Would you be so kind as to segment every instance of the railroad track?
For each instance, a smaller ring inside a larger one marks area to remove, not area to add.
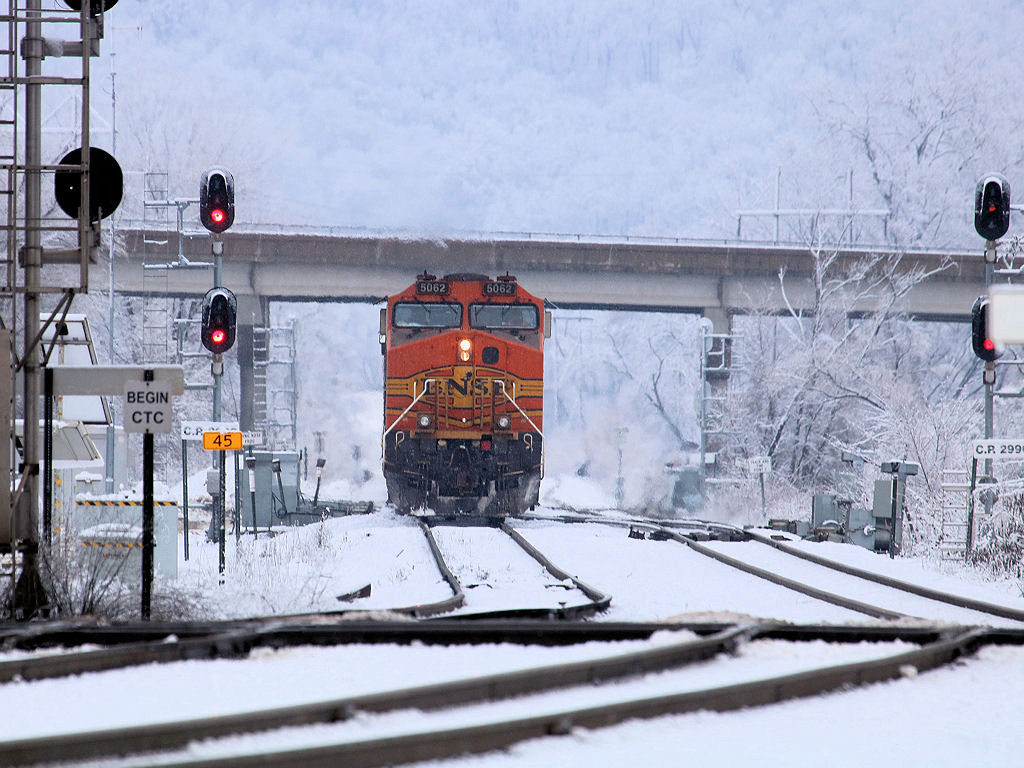
[[[10,765],[146,754],[190,747],[188,754],[162,754],[160,764],[181,766],[320,765],[381,766],[488,751],[531,738],[568,733],[573,728],[600,728],[636,718],[650,718],[701,710],[727,711],[783,701],[913,675],[951,663],[987,644],[1024,644],[1024,631],[959,628],[942,632],[921,629],[806,627],[771,625],[740,625],[720,628],[706,637],[686,636],[666,645],[593,659],[342,699],[172,723],[0,743],[0,763]],[[202,756],[204,749],[195,742],[288,727],[341,723],[362,715],[412,709],[434,711],[584,686],[589,686],[693,665],[721,654],[733,653],[745,643],[764,638],[799,640],[827,639],[831,642],[897,639],[918,644],[918,648],[887,653],[879,658],[815,667],[786,674],[654,696],[633,696],[591,707],[556,707],[546,715],[490,720],[460,727],[352,741],[273,753],[258,745],[251,754],[226,757]]]
[[[0,661],[0,682],[51,678],[145,664],[247,656],[254,648],[377,642],[470,642],[477,636],[480,642],[520,642],[508,623],[496,631],[453,631],[451,621],[582,618],[607,608],[612,599],[557,567],[512,527],[504,523],[499,529],[558,579],[571,581],[589,600],[570,606],[492,610],[465,614],[440,624],[433,618],[434,629],[412,629],[405,623],[360,620],[366,612],[344,611],[208,623],[129,624],[118,626],[72,625],[14,625],[0,634],[0,639],[8,648],[22,650],[93,645],[106,647]],[[736,539],[735,530],[723,525],[710,536],[690,522],[673,529],[636,521],[612,524],[645,527],[650,537],[682,544],[704,556],[810,597],[881,620],[901,621],[915,617],[827,591],[718,552],[697,539],[727,541]],[[799,557],[898,589],[991,615],[1024,621],[1024,612],[939,592],[834,563],[756,533],[747,537]],[[464,604],[465,592],[446,562],[427,524],[420,523],[440,571],[452,590],[452,596],[442,601],[396,608],[389,612],[416,620],[445,614]],[[545,628],[525,626],[529,639],[547,635],[552,643],[568,642],[571,631],[550,632]],[[670,626],[701,630],[714,626],[678,622]],[[616,630],[609,626],[607,638],[616,637]]]
[[[358,619],[369,615],[363,610],[342,610],[311,614],[300,614],[199,624],[188,623],[132,624],[113,626],[65,623],[54,625],[12,625],[0,634],[0,640],[7,648],[21,650],[99,645],[108,647],[0,661],[0,683],[18,680],[39,680],[148,664],[220,658],[243,658],[257,647],[364,642],[426,642],[471,642],[475,631],[455,632],[446,628],[409,632],[406,624]],[[558,580],[571,582],[587,599],[576,604],[551,607],[501,609],[461,614],[458,621],[495,620],[580,619],[606,609],[612,598],[565,572],[514,530],[503,524],[499,530]],[[465,592],[444,557],[429,526],[421,519],[419,523],[439,571],[453,593],[450,597],[436,602],[397,607],[382,613],[419,620],[449,613],[465,604]],[[480,642],[517,642],[514,631],[507,625],[494,632],[486,630],[479,633]],[[553,643],[568,642],[557,638],[572,636],[568,633],[549,633]],[[531,627],[531,637],[541,634]]]
[[[505,522],[495,527],[491,525],[470,527],[460,526],[452,530],[490,535],[500,534],[500,538],[511,542],[544,570],[545,576],[556,579],[560,588],[564,588],[567,582],[573,589],[565,594],[568,599],[574,591],[580,593],[584,599],[571,604],[568,600],[558,600],[555,604],[542,607],[523,607],[510,602],[509,607],[480,609],[458,615],[462,618],[473,619],[517,618],[522,619],[547,618],[552,619],[579,619],[588,617],[607,609],[611,602],[611,596],[582,581],[562,569],[517,531]],[[444,529],[449,527],[442,523],[434,523],[435,528]],[[541,583],[538,593],[544,591],[545,585]],[[446,562],[443,567],[451,572],[450,567]],[[486,566],[493,567],[494,563],[485,563]],[[499,597],[502,586],[498,585]],[[518,596],[511,600],[522,600]]]
[[[810,563],[819,568],[924,599],[915,603],[922,613],[928,613],[928,601],[964,609],[953,621],[966,625],[989,623],[994,617],[1024,623],[1024,610],[983,601],[886,576],[819,556],[794,546],[783,537],[773,537],[771,533],[754,530],[744,530],[720,524],[697,521],[664,521],[639,518],[610,519],[576,512],[573,516],[531,516],[531,519],[549,519],[572,523],[593,523],[640,531],[639,536],[657,541],[670,540],[683,545],[698,553],[728,566],[802,594],[873,618],[890,621],[931,621],[935,616],[910,614],[815,586],[816,577],[793,578],[771,568],[759,566],[741,557],[726,554],[725,547],[717,542],[756,542],[794,559]]]
[[[588,616],[608,605],[611,599],[553,565],[519,532],[507,525],[499,529],[558,579],[571,581],[589,600],[572,607],[470,613],[471,618],[431,618],[464,603],[464,591],[445,561],[428,525],[421,528],[454,596],[437,604],[397,609],[408,618],[394,621],[359,620],[353,611],[203,624],[96,627],[68,625],[12,627],[0,633],[8,647],[28,650],[56,645],[100,644],[112,647],[0,661],[0,682],[38,679],[154,662],[246,656],[253,648],[376,642],[457,644],[506,642],[555,644],[644,638],[659,630],[686,630],[695,634],[660,648],[400,690],[201,720],[0,742],[0,765],[16,765],[181,749],[195,739],[216,739],[279,728],[343,722],[356,715],[412,708],[427,710],[458,707],[674,669],[732,651],[754,640],[826,640],[831,643],[903,641],[921,645],[915,650],[889,654],[883,658],[821,667],[774,677],[655,696],[639,696],[586,708],[566,706],[548,714],[296,750],[271,756],[273,762],[300,765],[381,765],[447,757],[498,748],[527,738],[615,724],[624,720],[706,709],[725,711],[890,679],[944,665],[989,644],[1024,644],[1024,629],[941,628],[926,625],[800,626],[774,624],[565,622],[550,619]],[[906,616],[786,579],[713,549],[707,541],[736,541],[735,530],[726,526],[711,532],[689,523],[668,528],[651,521],[626,521],[613,524],[642,528],[645,538],[670,541],[756,576],[878,619],[902,619]],[[254,756],[193,758],[191,751],[164,764],[225,766],[267,764]],[[767,536],[755,533],[746,538],[823,566],[837,565]],[[948,601],[976,611],[997,608],[993,614],[1019,621],[1024,612],[947,595]],[[848,574],[910,591],[922,588],[842,566]],[[928,589],[928,599],[942,599],[944,594]]]
[[[501,523],[497,528],[489,522],[484,524],[477,522],[476,526],[464,524],[458,527],[468,529],[499,530],[535,561],[549,574],[560,581],[568,581],[588,599],[573,605],[560,604],[556,607],[521,607],[464,612],[459,615],[467,619],[520,618],[579,619],[607,609],[612,597],[581,581],[561,569],[516,531],[505,523]],[[436,602],[423,603],[386,609],[385,613],[404,615],[419,619],[448,614],[467,605],[465,589],[445,557],[433,532],[437,528],[447,527],[447,521],[440,521],[430,518],[416,518],[416,522],[425,537],[434,561],[443,579],[452,591],[452,596]],[[366,612],[356,609],[325,612],[317,616],[361,616]]]
[[[824,567],[897,590],[913,594],[931,600],[993,616],[1024,622],[1024,610],[996,604],[946,592],[890,577],[822,557],[800,549],[787,543],[785,537],[781,539],[756,531],[747,531],[749,539],[773,548],[792,556]]]

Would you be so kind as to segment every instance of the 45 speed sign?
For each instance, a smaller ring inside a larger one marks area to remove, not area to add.
[[[242,432],[238,431],[230,431],[226,432],[203,432],[203,449],[215,451],[217,450],[228,451],[241,450],[243,446],[243,439]]]

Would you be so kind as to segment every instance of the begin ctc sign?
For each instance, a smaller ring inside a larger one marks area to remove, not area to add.
[[[126,381],[124,387],[124,403],[123,426],[126,433],[169,433],[172,427],[173,413],[170,389],[166,382],[158,381]]]

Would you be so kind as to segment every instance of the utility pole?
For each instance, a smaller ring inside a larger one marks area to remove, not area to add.
[[[100,221],[118,208],[123,192],[123,173],[113,156],[90,146],[90,56],[99,55],[98,41],[103,38],[103,12],[117,0],[65,1],[78,14],[73,17],[48,9],[44,15],[41,0],[25,0],[24,8],[10,0],[7,20],[11,41],[17,40],[22,23],[25,32],[19,43],[25,74],[20,76],[16,50],[5,51],[10,61],[9,74],[2,79],[4,87],[12,90],[14,110],[17,115],[18,88],[24,88],[24,160],[20,163],[15,151],[5,165],[11,179],[22,173],[24,186],[24,212],[19,216],[16,201],[17,181],[9,184],[9,242],[13,251],[19,230],[25,233],[22,247],[9,253],[8,289],[12,300],[12,327],[17,327],[17,294],[23,294],[22,348],[12,361],[12,373],[22,375],[22,462],[11,485],[11,529],[15,555],[21,557],[20,574],[15,584],[12,605],[14,618],[27,619],[40,612],[48,602],[39,574],[40,400],[42,393],[42,371],[47,362],[41,338],[62,311],[65,316],[76,293],[88,291],[88,261],[99,241]],[[81,146],[65,155],[57,164],[42,163],[42,85],[81,87]],[[44,220],[41,195],[43,173],[53,174],[55,200],[62,211],[77,223],[74,228]],[[46,56],[81,58],[81,77],[43,77],[43,60]],[[78,264],[78,282],[43,285],[43,264]],[[43,248],[43,230],[52,231],[77,231],[77,248]],[[76,21],[80,40],[51,39],[43,36],[44,24],[67,29]],[[41,319],[43,295],[64,294],[44,325]],[[23,284],[17,284],[16,265],[23,266]],[[13,148],[18,146],[18,125],[14,125]]]
[[[22,46],[26,74],[25,97],[25,240],[23,254],[25,288],[24,301],[24,339],[22,360],[23,380],[23,433],[24,489],[13,512],[17,539],[23,542],[22,572],[17,584],[14,605],[21,618],[28,618],[47,602],[39,575],[37,561],[39,542],[39,421],[40,373],[39,356],[35,346],[40,327],[41,209],[41,86],[38,81],[42,72],[43,46],[41,15],[41,0],[28,0],[26,6],[26,31]]]

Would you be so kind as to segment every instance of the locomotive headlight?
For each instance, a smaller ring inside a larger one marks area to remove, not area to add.
[[[463,338],[458,342],[458,355],[460,360],[464,362],[470,361],[472,345],[471,339]]]
[[[419,427],[423,429],[430,427],[431,423],[431,419],[430,415],[426,414],[421,414],[418,418],[417,422]]]
[[[497,426],[501,429],[508,429],[511,424],[511,420],[509,416],[505,415],[500,415],[497,420]]]

